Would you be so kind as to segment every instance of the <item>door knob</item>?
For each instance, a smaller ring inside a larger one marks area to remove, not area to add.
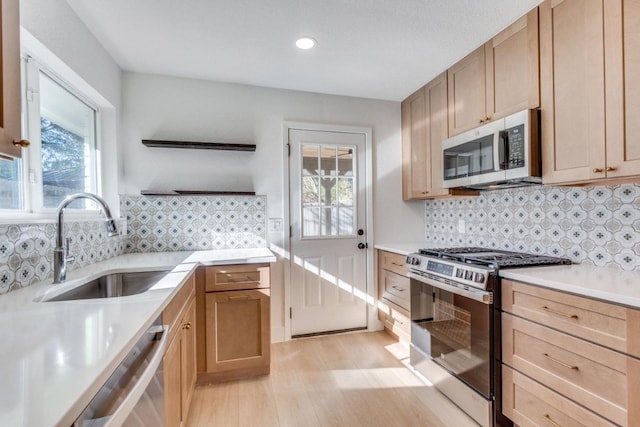
[[[357,247],[360,249],[364,249],[368,248],[368,244],[364,243],[360,242],[362,243],[359,243]]]

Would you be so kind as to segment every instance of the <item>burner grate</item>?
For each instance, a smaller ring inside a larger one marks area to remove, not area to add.
[[[419,254],[470,264],[486,266],[496,268],[507,268],[526,267],[546,265],[566,265],[572,263],[568,259],[536,254],[523,253],[475,247],[457,247],[454,248],[420,249]]]

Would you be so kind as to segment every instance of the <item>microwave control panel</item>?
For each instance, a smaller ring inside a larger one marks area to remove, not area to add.
[[[525,133],[524,124],[509,128],[504,131],[506,140],[508,158],[507,159],[507,169],[513,169],[523,167],[525,166]]]

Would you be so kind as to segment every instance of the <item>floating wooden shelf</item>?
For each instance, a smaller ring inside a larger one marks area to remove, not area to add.
[[[167,196],[190,195],[211,195],[232,196],[230,195],[239,196],[255,196],[255,192],[245,191],[224,191],[202,190],[142,190],[140,195]]]
[[[204,149],[235,151],[256,151],[256,145],[254,144],[220,142],[205,142],[183,141],[152,140],[143,139],[142,144],[149,147],[172,148]]]

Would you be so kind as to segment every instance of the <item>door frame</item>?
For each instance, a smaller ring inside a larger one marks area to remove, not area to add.
[[[373,161],[372,151],[373,147],[372,140],[372,129],[367,127],[336,125],[307,122],[283,121],[283,142],[284,146],[283,155],[283,203],[284,219],[283,223],[284,245],[283,259],[285,264],[283,269],[284,285],[284,337],[285,341],[291,340],[291,321],[288,310],[291,306],[291,267],[290,206],[290,182],[289,143],[289,130],[293,129],[302,130],[361,134],[365,136],[365,202],[366,242],[369,246],[366,250],[366,293],[367,297],[366,308],[367,330],[378,330],[378,323],[376,303],[377,286],[375,282],[374,269],[375,264],[374,260],[373,203],[373,175],[372,171]]]

